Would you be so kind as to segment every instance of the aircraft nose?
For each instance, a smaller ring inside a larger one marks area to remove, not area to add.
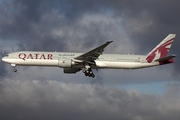
[[[2,61],[6,62],[7,61],[7,57],[3,57],[2,60]]]

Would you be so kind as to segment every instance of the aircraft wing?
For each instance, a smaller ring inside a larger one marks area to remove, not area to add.
[[[98,59],[98,58],[103,52],[105,47],[111,43],[112,42],[114,41],[107,41],[106,43],[90,51],[79,56],[74,58],[74,61],[79,62],[88,62],[89,63],[97,59]]]

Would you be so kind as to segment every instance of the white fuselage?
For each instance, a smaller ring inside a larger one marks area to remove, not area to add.
[[[92,70],[93,69],[100,69],[104,68],[115,69],[136,69],[149,67],[167,64],[171,63],[175,63],[173,58],[177,56],[176,55],[172,55],[168,56],[167,55],[176,35],[174,34],[170,34],[162,41],[151,51],[146,55],[133,55],[111,54],[103,54],[104,49],[113,41],[108,41],[100,46],[85,53],[55,52],[50,52],[28,51],[23,51],[11,53],[2,58],[2,60],[6,62],[12,64],[10,65],[14,67],[13,71],[17,73],[16,65],[25,66],[43,66],[58,67],[63,68],[64,72],[65,73],[70,74],[74,74],[79,71],[80,71],[81,69],[85,76],[93,77],[94,79],[95,75]]]
[[[73,59],[74,58],[82,54],[83,53],[78,53],[58,52],[47,52],[29,51],[19,51],[21,52],[17,52],[11,53],[1,59],[4,61],[11,64],[11,65],[28,66],[48,66],[52,67],[71,68],[84,68],[84,65],[74,62]],[[154,62],[148,63],[146,60],[146,56],[142,55],[130,55],[112,54],[103,54],[102,56],[101,54],[97,60],[95,60],[96,66],[96,68],[101,68],[120,69],[135,69],[148,67],[155,66],[159,65],[159,62]],[[69,61],[73,64],[72,65],[68,65],[67,61]],[[93,65],[92,68],[94,68]],[[67,66],[66,64],[67,62]]]

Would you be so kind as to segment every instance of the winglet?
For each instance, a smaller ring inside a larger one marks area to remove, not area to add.
[[[105,43],[109,43],[108,44],[114,41],[108,41]]]

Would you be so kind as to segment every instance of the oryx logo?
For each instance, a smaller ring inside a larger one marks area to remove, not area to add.
[[[163,58],[163,57],[167,56],[168,53],[174,39],[174,38],[171,39],[163,43],[161,43],[150,53],[149,54],[147,58],[146,59],[148,63],[150,63],[155,59]]]

